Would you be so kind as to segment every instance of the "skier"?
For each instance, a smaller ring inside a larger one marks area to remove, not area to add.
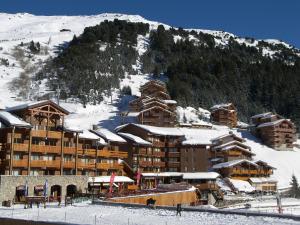
[[[182,209],[181,204],[177,204],[177,208],[176,209],[177,211],[176,216],[179,214],[181,218],[181,213]]]

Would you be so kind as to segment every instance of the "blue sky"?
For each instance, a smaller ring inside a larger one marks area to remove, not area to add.
[[[135,0],[109,0],[105,1],[101,0],[0,0],[0,11],[9,13],[26,12],[41,15],[88,15],[109,12],[132,14],[138,14],[148,19],[162,22],[177,27],[211,29],[228,31],[238,35],[243,36],[266,39],[267,38],[280,39],[300,48],[300,0],[253,0],[249,1],[241,0],[209,0],[205,1],[199,0]]]

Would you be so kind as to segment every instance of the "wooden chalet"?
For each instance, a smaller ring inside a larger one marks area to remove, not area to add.
[[[273,178],[263,177],[258,177],[260,178],[254,177],[253,177],[249,179],[249,183],[254,187],[256,191],[263,192],[271,192],[275,193],[277,190],[277,180]]]
[[[275,114],[267,113],[256,115],[251,118],[251,120],[255,127],[255,131],[254,132],[258,137],[262,139],[263,143],[277,150],[293,150],[293,143],[297,140],[296,133],[296,128],[293,122],[287,119],[285,119]]]
[[[112,155],[105,152],[106,145],[100,144],[100,137],[88,132],[66,128],[64,122],[65,116],[70,113],[52,101],[41,101],[41,102],[26,104],[10,108],[5,111],[0,111],[0,119],[1,123],[0,134],[1,159],[0,164],[0,173],[7,175],[88,175],[99,175],[108,172],[109,168],[102,163],[102,158],[115,159]],[[123,157],[127,157],[126,152],[117,156]]]
[[[176,122],[176,114],[161,106],[158,106],[157,104],[153,104],[155,105],[149,108],[146,108],[141,111],[140,112],[137,117],[139,123],[142,124],[154,126],[166,127],[170,127],[175,126]]]
[[[232,103],[227,103],[229,104],[221,104],[211,107],[211,121],[217,124],[222,125],[228,126],[232,128],[237,126],[237,111],[235,107]]]
[[[154,93],[160,92],[167,93],[167,89],[165,83],[157,80],[152,80],[148,82],[147,83],[140,87],[141,95],[142,96],[152,96],[153,92]]]
[[[210,149],[210,159],[211,165],[213,165],[224,162],[230,162],[228,161],[243,159],[252,160],[252,156],[256,155],[255,154],[251,152],[251,148],[244,143],[245,141],[244,139],[237,136],[231,133],[216,138],[211,140],[212,141],[212,145]]]

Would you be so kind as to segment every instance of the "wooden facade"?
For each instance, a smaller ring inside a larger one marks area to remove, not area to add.
[[[138,168],[148,172],[165,172],[163,171],[177,172],[181,171],[181,166],[180,159],[181,155],[180,150],[180,146],[182,135],[178,134],[173,136],[167,135],[160,135],[150,132],[144,128],[151,127],[146,125],[132,124],[127,125],[123,126],[116,131],[123,132],[127,133],[132,134],[141,138],[146,141],[151,143],[151,147],[147,149],[142,150],[141,153],[144,153],[145,157],[148,161],[143,168],[139,160],[139,163],[135,164]],[[130,151],[136,155],[139,148],[132,146]],[[134,158],[137,162],[139,158]],[[133,161],[131,165],[134,165]],[[141,155],[140,152],[138,155]]]
[[[211,108],[211,121],[217,124],[222,125],[228,126],[232,128],[237,126],[237,111],[235,107],[232,103],[227,103],[229,104],[224,104],[216,105]]]
[[[110,163],[111,160],[121,158],[127,158],[126,152],[114,152],[107,150],[108,146],[98,144],[98,140],[86,138],[81,136],[81,131],[70,130],[64,127],[64,117],[70,113],[51,101],[43,101],[32,104],[19,106],[7,109],[7,110],[13,122],[15,118],[20,118],[30,126],[25,127],[18,124],[8,124],[0,129],[0,140],[1,152],[0,173],[4,175],[88,175],[92,176],[106,174],[115,171],[120,173],[123,169],[117,164]]]
[[[294,145],[292,144],[297,140],[296,133],[296,129],[295,125],[291,121],[287,119],[283,119],[283,118],[275,114],[269,113],[265,113],[253,116],[251,119],[252,122],[255,127],[254,133],[263,141],[263,143],[277,150],[292,150]]]
[[[170,127],[175,126],[176,122],[176,116],[175,112],[176,108],[176,101],[171,100],[164,83],[159,81],[149,81],[144,85],[140,88],[141,94],[139,98],[132,100],[129,104],[129,108],[130,112],[139,112],[136,117],[138,123],[149,125],[166,127]]]

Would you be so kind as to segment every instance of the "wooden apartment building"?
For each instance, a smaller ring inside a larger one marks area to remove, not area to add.
[[[293,150],[293,143],[297,140],[296,133],[296,128],[293,122],[287,119],[285,119],[276,114],[270,112],[259,114],[251,117],[251,121],[255,128],[254,132],[258,137],[262,139],[263,143],[277,150]]]
[[[131,112],[136,112],[135,115],[138,123],[148,125],[166,127],[170,127],[175,126],[176,122],[176,113],[175,113],[177,101],[171,100],[164,83],[160,81],[149,81],[144,85],[140,88],[141,94],[139,98],[132,100],[129,104],[129,108]]]
[[[244,143],[244,139],[240,138],[233,134],[229,134],[218,137],[212,140],[212,145],[210,151],[210,156],[211,168],[222,175],[224,177],[243,180],[247,181],[253,177],[268,177],[273,174],[273,167],[269,166],[266,162],[260,161],[253,161],[252,157],[256,154],[251,152],[251,148]]]
[[[98,136],[87,131],[73,130],[65,127],[65,117],[69,112],[52,101],[42,101],[37,103],[26,104],[10,108],[0,111],[0,122],[1,126],[0,131],[0,174],[5,175],[86,175],[92,176],[96,175],[109,174],[113,171],[120,173],[122,172],[120,167],[112,167],[110,162],[109,164],[102,162],[127,157],[127,153],[120,151],[110,151],[107,144]]]
[[[222,125],[228,126],[232,128],[237,126],[237,111],[235,106],[231,103],[226,103],[228,104],[221,104],[211,107],[211,121],[217,124]]]

